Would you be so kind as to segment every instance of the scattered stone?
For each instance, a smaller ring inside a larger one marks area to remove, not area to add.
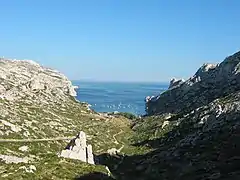
[[[169,114],[165,116],[164,119],[167,120],[171,118],[172,117],[171,114]]]
[[[37,170],[35,166],[34,165],[30,165],[29,168],[31,172],[32,170],[32,172]]]
[[[26,131],[22,134],[26,137],[29,137],[30,135],[29,131]]]
[[[120,152],[119,150],[115,148],[110,148],[112,149],[108,149],[107,152],[107,153],[111,155],[115,155]]]
[[[28,146],[22,146],[18,149],[23,152],[29,151],[27,150],[29,149]]]
[[[9,176],[11,174],[5,174],[1,175],[1,177],[5,178]]]
[[[22,166],[18,168],[21,169],[25,170],[25,172],[30,173],[35,173],[33,172],[37,170],[35,166],[34,165],[30,165],[28,169],[26,166]]]
[[[25,158],[21,158],[14,156],[4,155],[0,154],[0,159],[3,159],[1,160],[6,161],[4,162],[8,164],[13,163],[17,163],[15,164],[22,163],[28,163],[29,159],[30,158],[24,157]]]
[[[4,120],[0,120],[1,121],[3,125],[8,126],[11,128],[11,131],[16,132],[20,132],[22,129],[17,125],[15,125],[9,122]]]
[[[169,125],[169,121],[164,121],[162,125],[162,130],[165,126]]]
[[[218,105],[218,108],[216,112],[217,113],[216,117],[219,117],[223,112],[222,106],[220,105]]]

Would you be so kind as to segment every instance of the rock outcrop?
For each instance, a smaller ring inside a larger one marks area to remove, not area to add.
[[[175,114],[181,112],[189,112],[203,105],[205,105],[217,98],[223,97],[227,95],[240,89],[240,52],[238,52],[228,57],[221,63],[216,65],[214,64],[205,64],[196,72],[194,76],[185,81],[186,82],[172,80],[170,84],[170,89],[155,97],[150,99],[146,103],[146,110],[148,115],[160,114],[165,113],[171,113]]]
[[[174,78],[170,80],[170,84],[168,89],[170,89],[178,86],[184,82],[184,79],[182,79],[178,80]]]
[[[52,69],[43,67],[33,61],[29,60],[11,60],[0,58],[0,98],[10,100],[10,101],[22,98],[26,96],[26,94],[32,96],[36,93],[43,91],[47,94],[51,94],[55,95],[59,98],[63,98],[65,94],[71,96],[76,96],[75,88],[69,80],[64,75],[57,71]]]
[[[27,163],[31,160],[27,157],[21,158],[19,157],[7,155],[4,155],[0,154],[0,159],[4,161],[6,161],[4,162],[8,164],[15,163],[15,164],[22,163]]]
[[[61,151],[60,157],[68,158],[72,159],[76,159],[81,161],[86,162],[90,164],[95,164],[94,161],[94,156],[92,151],[92,147],[91,145],[87,145],[86,134],[82,131],[67,145],[66,149]]]

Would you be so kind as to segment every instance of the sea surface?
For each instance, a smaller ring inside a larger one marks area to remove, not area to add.
[[[167,83],[134,83],[112,82],[89,82],[73,81],[73,84],[78,86],[77,93],[77,99],[82,102],[86,102],[90,104],[92,109],[98,112],[112,112],[116,111],[121,112],[129,112],[138,115],[145,115],[145,97],[154,95],[154,96],[159,94],[167,89],[168,85]]]

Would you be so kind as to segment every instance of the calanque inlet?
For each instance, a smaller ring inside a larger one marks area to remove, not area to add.
[[[186,80],[172,79],[168,90],[156,96],[146,97],[146,115],[140,117],[130,116],[125,113],[98,113],[89,108],[88,104],[80,102],[75,99],[76,94],[75,88],[66,76],[55,70],[41,66],[33,61],[0,59],[0,179],[79,179],[95,179],[144,180],[192,180],[219,179],[223,180],[240,179],[240,119],[240,51],[226,58],[220,64],[205,64],[197,70],[193,76]]]

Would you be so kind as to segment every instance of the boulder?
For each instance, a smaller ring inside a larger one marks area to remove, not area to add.
[[[67,158],[80,160],[81,161],[86,162],[90,164],[95,164],[94,160],[94,156],[92,151],[92,147],[91,145],[87,145],[86,141],[86,135],[83,131],[79,131],[81,132],[75,137],[77,138],[72,139],[65,149],[61,151],[60,156],[61,157]]]
[[[23,152],[29,151],[27,150],[29,149],[28,146],[22,146],[18,148],[20,149],[19,150]]]
[[[108,149],[107,152],[107,153],[111,155],[115,155],[120,152],[119,150],[115,148],[110,148],[112,149]]]

